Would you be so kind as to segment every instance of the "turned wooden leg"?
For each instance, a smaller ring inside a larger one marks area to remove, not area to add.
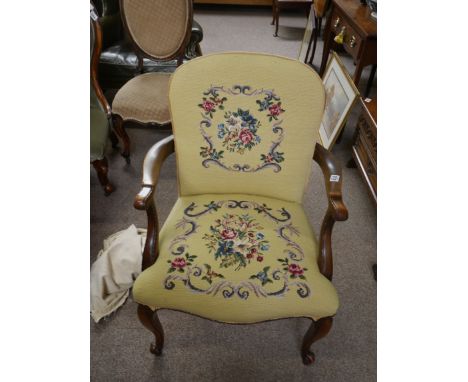
[[[120,138],[123,142],[124,148],[121,154],[125,159],[128,165],[130,162],[130,140],[123,126],[124,122],[121,117],[117,115],[113,115],[112,118],[113,122],[112,126],[115,132]]]
[[[95,169],[97,173],[100,184],[103,186],[106,197],[107,196],[114,191],[114,188],[111,183],[110,183],[107,175],[108,171],[108,164],[106,156],[102,159],[93,161],[92,164]]]
[[[315,359],[315,354],[310,350],[310,346],[315,342],[327,335],[331,328],[333,319],[332,317],[325,317],[316,321],[312,321],[311,325],[304,337],[302,345],[301,352],[302,358],[304,365],[308,365],[314,363]]]
[[[155,343],[150,345],[150,352],[157,356],[161,356],[164,343],[164,334],[162,326],[157,315],[157,311],[153,311],[147,306],[139,304],[137,309],[139,319],[142,324],[155,335]]]

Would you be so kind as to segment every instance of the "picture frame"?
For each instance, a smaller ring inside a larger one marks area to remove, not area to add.
[[[335,142],[346,123],[349,113],[359,97],[359,92],[340,59],[334,50],[330,55],[322,80],[325,89],[326,99],[324,114],[320,126],[319,133],[322,144],[326,149],[331,150]]]

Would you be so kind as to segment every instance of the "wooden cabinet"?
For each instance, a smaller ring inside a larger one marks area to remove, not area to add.
[[[354,161],[362,175],[368,187],[370,193],[375,203],[377,203],[377,103],[376,99],[372,99],[370,102],[366,102],[361,99],[362,111],[357,123],[354,143],[352,149],[352,153]]]

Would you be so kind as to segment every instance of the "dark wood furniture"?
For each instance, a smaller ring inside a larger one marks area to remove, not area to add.
[[[377,100],[373,99],[367,102],[361,98],[360,102],[362,110],[357,123],[352,151],[353,159],[365,181],[373,201],[377,204]]]
[[[273,0],[272,5],[273,15],[273,19],[270,25],[276,25],[274,36],[276,37],[278,36],[279,20],[279,15],[282,9],[289,8],[303,8],[306,13],[308,17],[313,0]]]
[[[377,21],[370,16],[371,10],[366,6],[361,4],[359,0],[332,0],[330,14],[327,20],[324,36],[324,46],[320,72],[321,76],[325,71],[330,50],[336,44],[335,37],[337,37],[338,43],[342,45],[343,49],[352,56],[356,66],[353,79],[354,83],[358,86],[361,76],[363,68],[369,65],[373,65],[368,84],[364,95],[367,97],[375,75],[377,62]]]

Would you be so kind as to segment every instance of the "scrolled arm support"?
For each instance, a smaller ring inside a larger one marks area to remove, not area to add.
[[[161,168],[164,161],[170,154],[174,152],[174,141],[172,135],[155,144],[147,153],[143,165],[143,171],[142,188],[136,196],[134,202],[134,207],[139,210],[145,210],[147,214],[147,237],[143,253],[142,270],[146,269],[154,263],[158,256],[158,233],[159,229],[157,212],[154,200],[154,196]]]
[[[324,175],[328,202],[328,208],[322,223],[319,241],[319,248],[318,265],[321,273],[331,281],[333,272],[333,265],[331,239],[332,231],[335,221],[346,221],[348,217],[348,211],[342,199],[342,172],[339,164],[332,154],[317,142],[313,159],[318,163]]]

